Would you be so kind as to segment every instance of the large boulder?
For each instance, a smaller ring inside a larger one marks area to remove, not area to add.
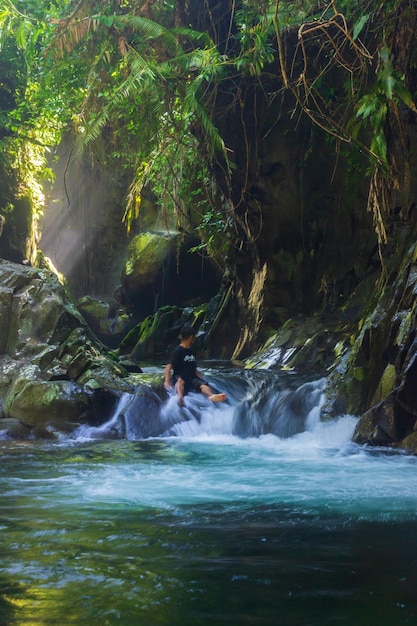
[[[68,431],[79,423],[90,422],[95,424],[109,418],[120,395],[125,392],[133,392],[135,387],[128,379],[128,374],[116,355],[106,349],[90,330],[86,322],[53,272],[0,260],[0,418],[7,420],[18,420],[32,432]]]
[[[219,290],[221,277],[218,270],[206,255],[200,253],[194,249],[199,242],[195,235],[144,232],[132,238],[127,248],[126,260],[121,275],[121,284],[118,292],[121,304],[130,306],[138,322],[155,313],[160,308],[168,305],[183,307],[199,305],[212,299]]]
[[[135,236],[130,242],[127,249],[127,256],[124,268],[122,272],[122,285],[126,293],[130,293],[134,294],[140,292],[145,287],[153,286],[157,282],[162,282],[164,264],[172,252],[174,241],[173,237],[159,234],[146,232]]]
[[[14,417],[20,420],[23,425],[30,427],[38,427],[46,423],[66,428],[67,424],[78,420],[80,416],[91,408],[92,394],[72,381],[68,380],[60,380],[50,381],[42,380],[41,371],[35,366],[28,366],[19,370],[5,395],[3,405],[3,413],[6,418]]]
[[[26,359],[35,360],[48,346],[50,353],[58,351],[63,342],[74,329],[82,327],[87,331],[87,326],[84,320],[68,297],[64,288],[53,273],[5,261],[0,259],[0,291],[1,295],[0,310],[0,317],[2,322],[0,346],[2,352],[15,359]]]

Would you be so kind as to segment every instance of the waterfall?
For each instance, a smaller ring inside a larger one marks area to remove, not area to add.
[[[228,399],[225,403],[213,403],[200,393],[191,393],[185,397],[185,406],[180,407],[174,391],[165,397],[145,385],[140,385],[135,394],[123,394],[110,420],[98,427],[81,426],[74,435],[76,439],[89,438],[93,439],[110,438],[137,440],[159,437],[191,437],[223,435],[245,438],[271,434],[281,438],[287,438],[304,431],[313,429],[319,422],[325,397],[325,379],[291,384],[280,376],[261,373],[232,371],[228,372],[215,372],[214,382],[205,374],[211,385],[225,391]]]
[[[314,427],[320,420],[321,408],[325,399],[325,378],[314,382],[304,383],[295,390],[271,390],[263,384],[258,390],[247,399],[235,408],[233,433],[241,437],[258,437],[263,434],[271,433],[281,437],[289,437]]]
[[[125,421],[123,417],[123,413],[126,407],[132,399],[132,395],[128,393],[124,393],[120,398],[113,414],[108,421],[97,427],[86,425],[82,425],[73,433],[73,437],[78,440],[89,439],[97,439],[126,438],[126,428]]]

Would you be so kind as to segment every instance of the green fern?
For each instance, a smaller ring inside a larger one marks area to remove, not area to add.
[[[154,21],[132,14],[120,16],[115,16],[112,26],[123,31],[127,28],[130,28],[134,31],[141,33],[147,40],[158,39],[162,39],[164,47],[168,51],[176,54],[180,52],[181,47],[177,36],[168,29]],[[104,21],[104,24],[107,16],[103,17],[98,16],[96,21]]]

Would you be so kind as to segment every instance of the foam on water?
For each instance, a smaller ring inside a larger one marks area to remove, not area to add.
[[[145,439],[105,439],[106,424],[83,439],[54,442],[0,442],[2,557],[0,571],[9,603],[0,603],[0,623],[121,625],[168,624],[175,626],[257,623],[263,626],[320,626],[324,624],[365,625],[377,620],[385,626],[407,626],[416,622],[415,588],[417,583],[415,563],[417,516],[416,457],[381,449],[369,449],[353,444],[351,440],[357,419],[349,414],[327,422],[320,421],[320,387],[304,387],[301,393],[277,395],[277,399],[248,394],[236,414],[236,402],[213,406],[202,397],[187,397],[185,410],[179,407],[174,396],[164,406],[168,435]],[[306,408],[304,430],[283,438],[271,432],[243,437],[234,434],[236,415],[241,421],[247,407],[259,426],[270,425],[269,416],[290,419]],[[123,402],[115,413],[113,427],[119,429],[121,414],[134,423],[134,410],[127,414]],[[311,390],[314,402],[307,397]]]
[[[417,458],[386,450],[367,449],[351,443],[357,417],[347,415],[327,421],[321,421],[321,410],[324,400],[325,381],[307,382],[290,389],[248,379],[250,383],[239,391],[235,381],[227,403],[213,403],[200,394],[191,393],[185,399],[185,407],[180,407],[174,393],[161,405],[157,414],[161,435],[141,442],[136,439],[137,421],[142,419],[136,410],[127,411],[131,398],[123,396],[111,420],[100,427],[80,430],[75,445],[84,445],[117,427],[122,417],[124,431],[130,441],[111,447],[110,458],[118,448],[124,455],[120,463],[102,458],[90,468],[84,457],[70,469],[70,482],[62,482],[62,498],[76,494],[85,505],[112,502],[145,509],[180,510],[185,506],[219,506],[235,511],[253,506],[294,507],[304,514],[321,514],[329,511],[355,519],[404,519],[417,517],[417,493],[414,488]],[[92,456],[101,448],[96,441]],[[279,437],[277,432],[290,433]],[[299,431],[294,432],[294,421]]]
[[[285,439],[267,434],[259,438],[241,439],[229,434],[215,431],[215,416],[207,416],[208,428],[201,428],[197,434],[184,432],[181,437],[166,439],[166,449],[155,463],[137,461],[121,467],[105,466],[94,474],[94,480],[80,485],[84,498],[94,500],[128,501],[145,507],[174,509],[186,505],[221,503],[234,511],[242,505],[296,506],[305,514],[333,511],[357,519],[401,519],[417,516],[417,496],[414,486],[417,459],[408,456],[387,454],[383,451],[368,452],[350,442],[356,420],[353,416],[345,416],[328,423],[318,423],[310,430]],[[227,408],[218,412],[227,415]]]
[[[185,406],[180,408],[176,395],[172,394],[168,401],[164,404],[161,410],[162,419],[166,419],[167,415],[177,414],[183,420],[175,424],[170,430],[170,435],[188,438],[195,438],[232,433],[233,421],[234,407],[228,404],[213,403],[200,394],[192,393],[185,397]]]

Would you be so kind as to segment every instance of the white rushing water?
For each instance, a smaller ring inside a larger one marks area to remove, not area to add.
[[[382,626],[407,626],[416,622],[417,491],[415,487],[417,457],[384,449],[360,447],[351,441],[357,418],[348,414],[330,421],[320,421],[324,381],[274,387],[269,379],[266,385],[227,385],[228,403],[215,406],[199,396],[188,396],[183,410],[172,397],[154,412],[153,396],[145,396],[145,401],[123,397],[112,419],[101,427],[80,429],[76,438],[52,442],[1,441],[0,546],[0,624],[61,624],[175,626],[257,624],[264,626],[368,626],[376,621]],[[165,432],[157,437],[139,438],[142,406],[148,409]],[[108,439],[123,432],[128,438]]]
[[[76,486],[85,499],[138,503],[144,507],[160,507],[169,509],[199,503],[223,502],[230,509],[236,509],[244,503],[246,507],[262,505],[296,506],[303,513],[333,512],[354,519],[390,520],[413,518],[417,515],[417,492],[414,487],[417,458],[387,450],[362,448],[351,441],[357,418],[349,415],[328,421],[321,421],[321,408],[324,401],[325,380],[295,385],[291,392],[287,389],[273,390],[268,384],[246,389],[243,397],[229,386],[228,392],[233,401],[215,405],[197,393],[186,397],[184,408],[179,407],[174,393],[160,408],[159,417],[165,434],[155,440],[163,445],[155,463],[134,458],[128,467],[103,466],[95,469],[93,483],[83,481]],[[100,436],[109,426],[113,427],[123,414],[127,434],[135,432],[136,411],[127,413],[129,398],[123,396],[114,415],[108,424],[96,429],[83,429],[79,434],[78,443]],[[288,436],[278,436],[269,431],[278,429]],[[299,432],[293,433],[293,424],[297,423]],[[261,433],[250,437],[254,429]],[[245,431],[243,438],[235,433]],[[236,402],[233,393],[241,399]]]
[[[185,505],[222,502],[230,510],[262,504],[296,506],[303,514],[331,512],[355,519],[390,520],[412,518],[417,517],[417,491],[415,487],[417,460],[410,456],[390,453],[383,450],[365,450],[350,442],[356,421],[354,417],[345,416],[329,423],[318,423],[309,430],[289,438],[281,439],[273,435],[265,435],[258,438],[240,439],[232,435],[219,433],[219,421],[223,416],[229,423],[231,419],[225,410],[204,419],[199,434],[195,433],[196,425],[187,423],[181,427],[182,436],[172,439],[154,463],[136,461],[126,466],[117,467],[104,465],[94,472],[94,481],[82,481],[76,487],[86,500],[108,500],[135,503],[145,507],[172,508]]]

